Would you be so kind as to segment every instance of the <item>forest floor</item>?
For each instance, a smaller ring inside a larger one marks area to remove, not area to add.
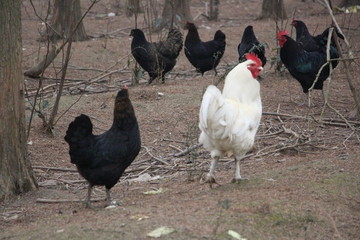
[[[209,71],[203,76],[195,72],[182,51],[172,72],[167,75],[165,85],[158,82],[146,86],[147,77],[145,73],[138,85],[128,87],[140,127],[142,142],[141,152],[112,191],[112,197],[121,203],[117,208],[104,208],[105,190],[100,187],[94,188],[93,197],[99,200],[91,210],[83,205],[88,186],[70,162],[67,145],[63,138],[69,124],[77,115],[84,113],[91,117],[97,134],[107,130],[112,122],[113,101],[116,93],[122,84],[130,84],[135,64],[130,52],[130,31],[135,25],[134,17],[128,19],[122,10],[114,17],[106,17],[112,10],[111,1],[100,1],[83,21],[91,40],[73,43],[66,84],[59,111],[62,116],[57,122],[52,135],[44,133],[42,120],[35,114],[32,121],[28,143],[28,150],[39,186],[38,190],[26,193],[0,204],[0,239],[151,239],[147,234],[160,227],[169,227],[172,231],[159,239],[360,239],[360,178],[359,119],[350,119],[354,104],[342,63],[334,70],[329,89],[329,103],[335,110],[325,106],[321,91],[311,92],[311,107],[307,107],[307,99],[298,83],[287,72],[277,73],[270,65],[270,59],[276,59],[276,26],[274,20],[257,20],[261,10],[261,0],[243,1],[221,1],[219,21],[211,22],[199,14],[206,10],[202,1],[191,1],[191,10],[202,40],[210,40],[217,28],[225,32],[227,44],[225,54],[218,68],[218,77]],[[211,158],[204,148],[196,148],[187,154],[178,157],[174,155],[196,145],[199,134],[198,113],[202,95],[208,85],[216,82],[238,60],[237,47],[245,27],[251,24],[259,40],[268,42],[267,56],[268,60],[260,82],[264,115],[257,136],[254,151],[241,162],[242,175],[249,179],[238,184],[231,183],[235,167],[232,157],[221,159],[216,174],[219,185],[213,188],[199,183],[201,176],[208,171]],[[23,57],[23,70],[28,69],[38,63],[46,51],[46,44],[38,42],[39,32],[43,27],[28,1],[22,3]],[[288,0],[284,2],[290,22],[293,16],[304,21],[312,32],[317,34],[330,25],[331,19],[325,7],[313,1]],[[44,74],[43,94],[38,105],[45,117],[49,116],[54,102],[62,60],[60,55]],[[350,42],[355,56],[360,55],[360,13],[349,14],[337,13],[336,18]],[[31,101],[39,83],[38,79],[24,78]],[[360,78],[359,60],[352,64],[351,77],[358,82]],[[45,18],[46,4],[36,0],[34,4],[41,16]],[[138,14],[138,28],[145,28],[146,15]],[[27,100],[26,107],[27,121],[31,120],[31,106]],[[82,12],[86,10],[91,1],[81,0]],[[153,33],[150,38],[156,42],[160,35]],[[284,21],[284,26],[294,35],[294,31]],[[162,5],[154,4],[160,14]]]

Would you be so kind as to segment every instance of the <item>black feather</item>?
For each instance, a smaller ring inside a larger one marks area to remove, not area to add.
[[[76,165],[80,174],[88,181],[90,186],[99,185],[104,185],[107,189],[111,189],[118,181],[127,167],[131,164],[140,151],[141,144],[139,128],[133,108],[129,98],[127,89],[121,89],[118,94],[115,101],[114,116],[113,124],[109,130],[99,135],[94,135],[92,132],[93,126],[89,117],[83,114],[77,117],[71,122],[64,138],[70,148],[69,152],[72,163]]]
[[[281,60],[290,73],[301,85],[304,93],[307,93],[309,89],[313,84],[319,71],[323,64],[327,62],[326,58],[326,54],[322,48],[322,51],[310,52],[304,50],[302,44],[300,44],[288,36],[282,36],[286,38],[286,40],[280,51],[280,56]],[[329,67],[327,64],[322,70],[315,85],[314,84],[314,89],[323,89],[323,83],[329,75]]]
[[[147,71],[150,77],[149,84],[156,78],[160,78],[164,84],[165,78],[165,74],[173,69],[176,63],[176,59],[178,56],[183,46],[183,40],[181,32],[175,29],[171,29],[168,34],[166,41],[154,42],[148,42],[145,37],[143,31],[139,29],[133,29],[130,34],[133,38],[131,45],[132,54],[141,67],[146,71]]]
[[[193,23],[188,22],[185,27],[189,30],[185,40],[185,44],[184,51],[186,56],[189,61],[196,69],[196,70],[202,74],[207,71],[214,69],[216,73],[216,68],[220,61],[224,53],[226,44],[226,36],[221,30],[217,30],[214,36],[214,39],[206,42],[201,41],[201,40],[196,27]]]
[[[255,54],[259,57],[262,62],[262,66],[264,67],[266,63],[267,60],[265,56],[265,44],[259,42],[256,37],[253,30],[253,26],[250,25],[245,28],[240,44],[238,45],[239,61],[239,62],[243,62],[246,61],[245,55],[250,52]]]
[[[303,21],[299,20],[293,20],[292,25],[295,27],[296,31],[296,41],[302,43],[303,45],[304,50],[308,51],[309,52],[320,52],[318,51],[326,52],[326,48],[328,39],[329,29],[331,28],[326,28],[322,33],[316,36],[313,36],[310,34],[306,25]],[[335,43],[333,39],[331,39],[330,50],[330,59],[334,59],[339,58],[339,55],[338,50]],[[336,28],[334,30],[338,37],[344,40],[344,36],[340,33],[338,32]],[[331,61],[332,67],[336,68],[338,61]]]

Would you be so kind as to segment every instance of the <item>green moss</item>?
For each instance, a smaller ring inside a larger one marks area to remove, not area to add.
[[[340,172],[342,173],[337,173],[333,174],[327,178],[320,181],[314,182],[309,184],[309,188],[314,190],[314,191],[332,196],[334,198],[338,198],[339,194],[354,195],[358,195],[359,193],[359,181],[357,177],[351,173],[347,172]]]

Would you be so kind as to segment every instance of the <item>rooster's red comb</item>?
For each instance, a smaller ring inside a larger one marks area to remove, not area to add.
[[[278,38],[280,38],[285,35],[288,36],[289,34],[287,30],[281,30],[283,31],[279,31],[279,33],[277,35]]]
[[[245,56],[247,60],[251,60],[255,62],[256,62],[257,65],[262,66],[262,61],[258,58],[256,54],[252,53],[247,53]]]

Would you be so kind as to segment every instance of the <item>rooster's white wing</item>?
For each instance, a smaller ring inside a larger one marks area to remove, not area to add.
[[[246,104],[240,103],[236,101],[224,98],[219,89],[212,85],[207,88],[204,94],[200,109],[200,113],[199,126],[200,130],[206,133],[206,135],[213,139],[223,139],[228,138],[231,142],[235,136],[246,135],[248,130],[253,129],[256,131],[261,115],[261,108]]]
[[[222,139],[227,136],[231,130],[231,124],[229,124],[229,120],[234,118],[236,116],[232,116],[231,112],[229,108],[229,104],[226,104],[226,101],[222,95],[219,89],[213,85],[210,85],[204,93],[200,109],[199,120],[199,126],[200,130],[204,132],[209,136],[214,139]]]

